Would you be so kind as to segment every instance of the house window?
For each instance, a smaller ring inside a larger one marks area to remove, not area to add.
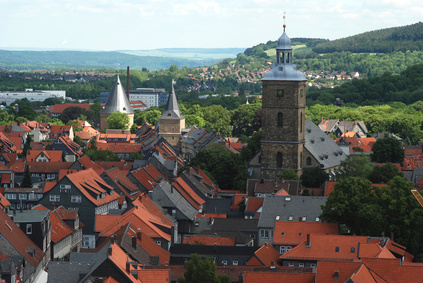
[[[299,263],[299,267],[304,267],[304,263]]]
[[[22,200],[26,200],[27,198],[27,194],[19,194],[19,199]]]
[[[81,195],[72,195],[71,198],[71,202],[74,203],[81,203],[82,199]]]
[[[277,117],[277,126],[279,127],[283,127],[283,114],[282,112],[278,112]]]
[[[293,221],[293,216],[289,216],[288,220],[291,221]]]
[[[161,241],[156,241],[157,245],[161,246]]]
[[[231,263],[235,266],[238,266],[238,261],[234,261]]]
[[[228,261],[224,260],[222,261],[222,265],[227,266],[227,262]]]
[[[290,267],[294,267],[294,263],[293,262],[289,262],[288,266]]]
[[[315,263],[311,263],[310,266],[312,268],[316,268],[316,264]]]
[[[12,200],[16,199],[16,196],[18,195],[14,194],[6,193],[5,195],[6,199],[8,199]]]
[[[32,224],[27,224],[26,227],[26,234],[32,234]]]
[[[277,168],[282,168],[282,153],[278,152],[277,155],[277,165],[276,163]]]
[[[268,230],[262,229],[264,230],[260,230],[260,238],[264,239],[268,239],[272,237],[273,236],[272,231],[273,230]]]
[[[306,161],[306,165],[309,166],[313,165],[312,164],[311,159],[311,157],[307,157]]]
[[[49,198],[50,202],[59,202],[60,200],[60,195],[50,195]]]
[[[280,246],[280,254],[284,254],[286,251],[286,247],[284,246]]]
[[[306,221],[307,219],[307,217],[302,217],[302,221]]]

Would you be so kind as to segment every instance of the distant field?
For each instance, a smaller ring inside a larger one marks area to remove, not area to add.
[[[165,49],[143,50],[127,50],[119,51],[117,52],[138,56],[146,56],[165,57],[182,58],[195,60],[198,59],[215,59],[234,58],[240,53],[244,52],[245,48],[217,48],[213,49],[199,48],[167,48]]]

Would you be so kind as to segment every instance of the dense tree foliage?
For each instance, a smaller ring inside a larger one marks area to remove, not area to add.
[[[360,235],[373,236],[380,236],[383,231],[388,235],[394,234],[396,242],[400,244],[405,245],[410,252],[416,254],[422,251],[423,245],[421,238],[423,235],[423,210],[411,193],[411,189],[413,189],[413,184],[406,181],[403,177],[396,176],[383,187],[371,186],[371,182],[361,177],[350,177],[337,182],[334,190],[330,195],[326,203],[322,208],[322,212],[321,219],[328,222],[335,222],[346,225],[350,232]]]
[[[368,32],[332,41],[329,41],[319,44],[313,48],[313,51],[319,53],[324,53],[346,51],[358,53],[365,52],[374,52],[385,53],[394,51],[421,50],[423,49],[423,22],[417,22],[419,23],[400,27],[389,28]]]
[[[213,181],[218,184],[219,188],[225,190],[238,190],[245,191],[246,181],[248,177],[248,174],[246,162],[242,160],[241,155],[230,152],[225,146],[216,143],[214,144],[210,144],[207,148],[200,150],[197,154],[191,161],[188,166],[191,167],[200,167],[205,172],[206,172]]]
[[[184,278],[180,278],[176,281],[179,283],[196,283],[200,282],[209,283],[227,283],[231,282],[230,276],[226,275],[217,276],[216,271],[216,267],[214,262],[212,258],[201,258],[196,254],[192,254],[190,260],[185,263],[185,267]]]
[[[392,137],[385,137],[387,138],[380,139],[375,142],[372,147],[372,151],[371,158],[372,161],[378,163],[398,163],[402,164],[405,157],[404,150],[402,147],[401,142],[396,139]]]
[[[108,128],[111,129],[118,129],[127,130],[129,127],[129,117],[127,113],[117,112],[113,112],[106,120],[106,121],[108,124]]]
[[[369,180],[373,183],[387,183],[395,177],[397,176],[402,177],[404,178],[404,174],[400,171],[399,171],[398,167],[394,165],[391,163],[387,163],[382,166],[374,166],[368,177]]]
[[[311,168],[307,168],[305,169],[300,177],[301,182],[303,186],[310,188],[319,188],[324,185],[325,182],[329,180],[329,174],[324,171],[323,171],[319,166]]]

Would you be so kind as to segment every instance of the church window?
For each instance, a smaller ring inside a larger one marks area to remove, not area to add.
[[[284,52],[282,52],[281,55],[281,63],[285,63],[285,61],[283,60],[285,60],[284,56]]]
[[[300,156],[300,168],[304,167],[303,166],[303,155],[301,151]]]
[[[287,52],[287,59],[286,63],[289,63],[290,58],[289,57],[289,52]]]
[[[283,113],[279,112],[277,118],[277,123],[278,127],[283,127]]]
[[[312,162],[311,161],[311,157],[307,157],[306,161],[306,165],[309,166],[313,165],[311,164]]]
[[[284,90],[279,90],[281,89],[277,90],[277,96],[279,97],[283,97],[284,95]]]
[[[278,152],[277,155],[277,168],[282,168],[282,153]]]
[[[300,113],[300,133],[302,133],[303,129],[303,117],[301,111]]]
[[[302,88],[300,91],[300,95],[302,98],[304,94],[304,90]]]

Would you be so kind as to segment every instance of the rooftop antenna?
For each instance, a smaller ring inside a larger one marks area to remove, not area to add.
[[[285,32],[286,25],[285,22],[286,15],[285,17],[285,13],[284,11],[283,20],[284,21],[283,28],[284,30],[283,31]]]

